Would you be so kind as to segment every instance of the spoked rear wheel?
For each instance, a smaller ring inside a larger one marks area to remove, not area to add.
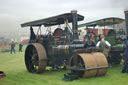
[[[45,70],[47,63],[47,57],[45,49],[46,48],[42,47],[44,46],[38,43],[31,43],[33,44],[29,44],[26,49],[25,56],[25,62],[27,70],[32,73],[42,73],[44,70],[45,72]]]

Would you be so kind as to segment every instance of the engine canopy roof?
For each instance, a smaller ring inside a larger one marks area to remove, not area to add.
[[[46,26],[44,27],[57,25],[64,24],[65,20],[68,20],[68,23],[71,23],[72,21],[72,17],[73,19],[72,14],[73,13],[67,13],[63,14],[51,17],[43,19],[32,21],[21,24],[21,27],[34,26],[39,26],[43,25]],[[84,16],[77,14],[78,16],[78,21],[82,21],[84,18]]]
[[[121,18],[113,17],[109,17],[107,18],[106,18],[94,21],[86,23],[81,24],[77,27],[81,27],[90,26],[88,27],[93,26],[91,27],[95,26],[93,27],[98,26],[102,26],[100,27],[105,26],[110,26],[111,25],[123,23],[125,20]]]

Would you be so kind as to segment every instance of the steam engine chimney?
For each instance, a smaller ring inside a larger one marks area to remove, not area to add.
[[[77,24],[77,18],[78,20],[77,15],[77,10],[73,10],[71,11],[73,19],[72,21],[72,25],[73,35],[73,39],[78,39]]]
[[[125,20],[126,28],[127,36],[128,34],[128,10],[124,11],[125,15]]]

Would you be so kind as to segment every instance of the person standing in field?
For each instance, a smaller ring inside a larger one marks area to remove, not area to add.
[[[123,55],[125,63],[122,70],[122,73],[128,73],[128,38],[127,36],[127,41],[125,46],[125,50]]]
[[[10,54],[12,54],[13,51],[15,55],[15,45],[14,41],[12,41],[11,46],[11,50]]]
[[[23,44],[21,42],[19,45],[19,52],[23,52],[22,51]]]
[[[105,36],[103,35],[100,36],[101,40],[96,44],[96,47],[101,49],[103,52],[103,53],[106,57],[107,58],[108,58],[109,52],[111,45],[108,41],[105,40]]]

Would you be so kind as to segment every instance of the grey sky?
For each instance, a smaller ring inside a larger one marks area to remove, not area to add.
[[[124,14],[123,11],[128,8],[127,4],[126,6],[127,1],[126,3],[127,0],[0,0],[0,33],[12,33],[23,32],[28,31],[24,29],[26,28],[21,28],[20,25],[21,24],[28,21],[40,19],[51,16],[67,12],[69,12],[73,9],[79,10],[78,11],[78,13],[84,15],[85,17],[85,21],[84,19],[83,23],[86,22],[107,17],[119,17],[124,18]]]

